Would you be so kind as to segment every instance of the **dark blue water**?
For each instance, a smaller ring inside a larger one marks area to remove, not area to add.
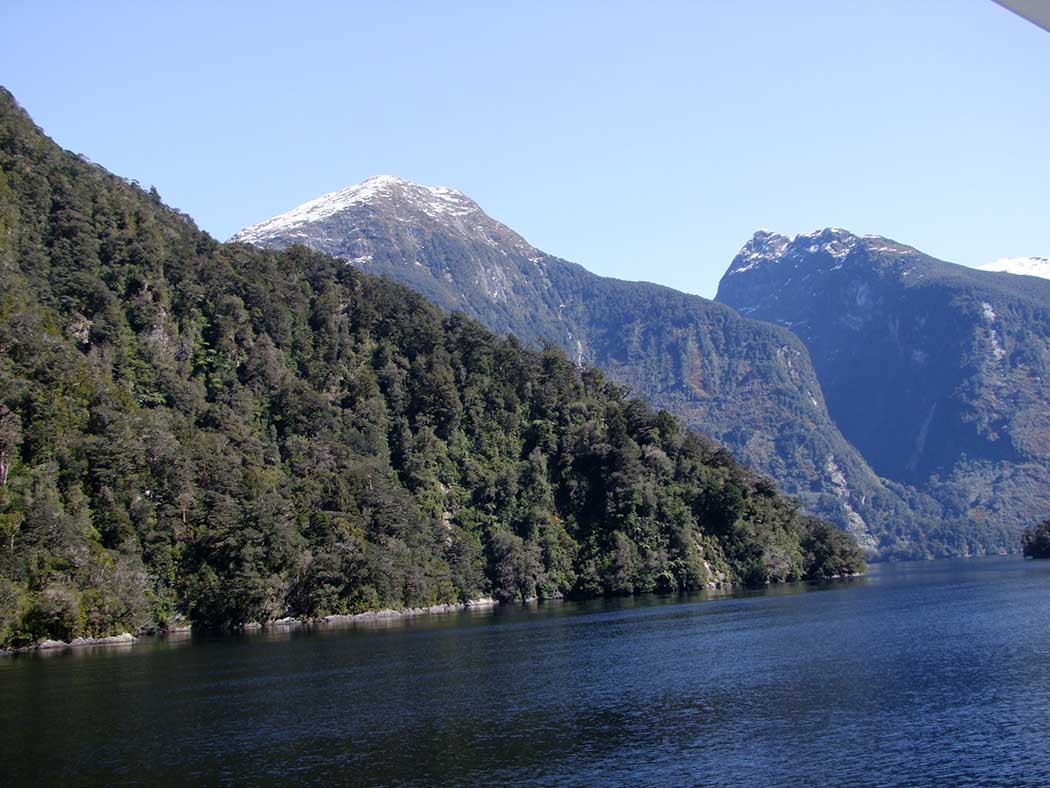
[[[1050,562],[989,559],[877,566],[867,578],[819,586],[800,585],[717,599],[671,600],[652,598],[409,620],[388,625],[148,642],[128,648],[0,659],[0,785],[311,785],[1022,786],[1050,786]]]

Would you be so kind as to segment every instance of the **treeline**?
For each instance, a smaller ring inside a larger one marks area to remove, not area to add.
[[[176,621],[228,626],[287,615],[305,616],[453,602],[493,592],[502,599],[693,590],[715,582],[762,583],[849,573],[863,568],[861,553],[845,533],[809,516],[717,446],[635,399],[594,370],[580,370],[558,350],[532,351],[459,315],[447,315],[408,290],[301,247],[279,254],[215,242],[158,198],[53,145],[5,92],[0,98],[0,574],[0,642],[10,644],[165,627]]]

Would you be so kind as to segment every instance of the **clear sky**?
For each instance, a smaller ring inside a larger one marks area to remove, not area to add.
[[[765,227],[791,235],[827,225],[886,235],[948,260],[974,265],[1004,256],[1050,255],[1050,35],[987,0],[669,2],[72,3],[6,0],[1,9],[0,80],[55,140],[124,176],[158,188],[163,198],[219,238],[329,191],[380,173],[462,190],[537,246],[606,275],[655,281],[712,297],[723,270],[756,228]]]

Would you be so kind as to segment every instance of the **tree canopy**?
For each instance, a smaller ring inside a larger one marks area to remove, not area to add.
[[[165,627],[176,621],[232,626],[286,615],[307,616],[455,602],[491,593],[503,599],[694,590],[718,582],[763,583],[855,572],[864,565],[859,549],[844,533],[804,514],[766,479],[739,465],[728,452],[553,348],[529,350],[513,337],[500,338],[460,314],[447,314],[406,289],[300,247],[279,253],[217,243],[149,192],[53,145],[6,94],[0,96],[0,445],[5,477],[0,488],[0,641],[8,644]]]

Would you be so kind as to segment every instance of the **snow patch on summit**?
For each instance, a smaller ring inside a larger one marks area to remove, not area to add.
[[[480,212],[480,208],[464,194],[452,188],[423,186],[389,175],[370,177],[361,183],[322,196],[258,224],[250,226],[236,233],[230,240],[234,242],[260,243],[280,235],[286,235],[306,225],[317,223],[352,207],[377,202],[398,202],[436,219],[459,217]]]
[[[1009,273],[1016,275],[1034,276],[1050,280],[1050,258],[1044,257],[1019,257],[1017,258],[1001,258],[992,262],[977,266],[978,270]]]
[[[793,239],[765,230],[757,231],[752,238],[743,248],[734,260],[727,275],[742,273],[769,262],[778,262],[790,254],[803,252],[811,254],[823,252],[841,263],[861,240],[844,228],[831,227],[798,234]]]
[[[733,262],[727,275],[742,273],[766,262],[779,259],[783,254],[790,242],[787,237],[764,229],[755,233],[752,238],[737,255]]]
[[[878,235],[856,235],[848,230],[838,227],[829,227],[798,234],[791,238],[764,230],[755,233],[734,259],[725,276],[743,273],[767,264],[793,263],[796,269],[803,267],[809,270],[837,271],[843,268],[846,260],[858,250],[881,257],[888,255],[898,258],[911,257],[918,253],[912,248]]]

